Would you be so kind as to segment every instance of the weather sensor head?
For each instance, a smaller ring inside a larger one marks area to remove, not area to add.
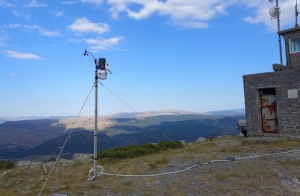
[[[273,2],[273,0],[268,0],[269,2]]]
[[[104,68],[104,70],[100,70],[99,73],[99,77],[102,81],[103,80],[107,79],[107,72]]]
[[[106,59],[104,58],[100,58],[96,60],[96,66],[99,71],[100,69],[99,73],[99,77],[102,81],[103,80],[107,79],[106,62]]]

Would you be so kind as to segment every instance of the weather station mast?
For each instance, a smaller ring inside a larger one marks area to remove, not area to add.
[[[98,130],[97,126],[98,116],[98,79],[103,80],[107,79],[107,70],[111,75],[112,73],[109,68],[109,66],[106,62],[106,59],[104,58],[95,59],[95,58],[92,53],[86,50],[85,50],[83,55],[86,56],[90,55],[89,54],[93,57],[95,65],[95,78],[94,82],[95,92],[95,115],[94,134],[94,166],[89,172],[89,176],[88,180],[91,181],[91,180],[95,180],[98,175],[97,170],[98,168],[102,168],[101,167],[100,165],[97,165],[97,150]],[[98,76],[99,73],[99,78]]]

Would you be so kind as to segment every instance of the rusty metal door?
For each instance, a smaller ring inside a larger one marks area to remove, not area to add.
[[[278,125],[277,108],[277,104],[275,88],[270,88],[266,89],[261,89],[260,92],[261,113],[262,121],[262,129],[264,133],[278,133]]]

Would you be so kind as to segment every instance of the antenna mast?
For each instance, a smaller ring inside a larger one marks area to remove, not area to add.
[[[276,0],[277,15],[278,33],[280,30],[280,9],[278,5],[278,0]],[[280,63],[282,66],[283,62],[282,57],[282,53],[281,38],[279,34],[278,35],[279,48],[280,56]]]
[[[270,8],[269,13],[271,16],[271,20],[273,19],[277,19],[277,33],[279,33],[280,29],[280,12],[281,14],[280,8],[278,4],[278,0],[276,0],[276,4],[275,8],[274,6]],[[280,64],[283,65],[282,58],[282,53],[281,38],[279,34],[278,35],[279,50],[280,56]],[[273,0],[269,0],[269,2],[273,2]]]
[[[300,26],[298,24],[298,15],[299,13],[297,9],[297,0],[296,0],[295,11],[295,19],[296,17],[295,27],[296,27]]]

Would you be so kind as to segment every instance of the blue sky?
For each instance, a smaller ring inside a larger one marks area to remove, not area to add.
[[[29,0],[0,0],[0,116],[54,116],[77,115],[93,85],[95,67],[91,56],[82,56],[85,49],[93,53],[96,58],[106,58],[112,72],[108,79],[101,82],[108,88],[138,112],[171,109],[199,112],[244,108],[243,84],[242,75],[272,71],[272,63],[279,63],[279,51],[276,31],[277,27],[276,20],[270,20],[269,8],[275,5],[275,1],[261,0],[118,0],[69,0],[63,1]],[[99,115],[106,115],[121,112],[132,112],[132,110],[106,89],[99,85]],[[294,11],[295,0],[278,0],[281,11],[281,29],[293,28],[295,21]],[[94,91],[86,103],[81,115],[94,115]]]

